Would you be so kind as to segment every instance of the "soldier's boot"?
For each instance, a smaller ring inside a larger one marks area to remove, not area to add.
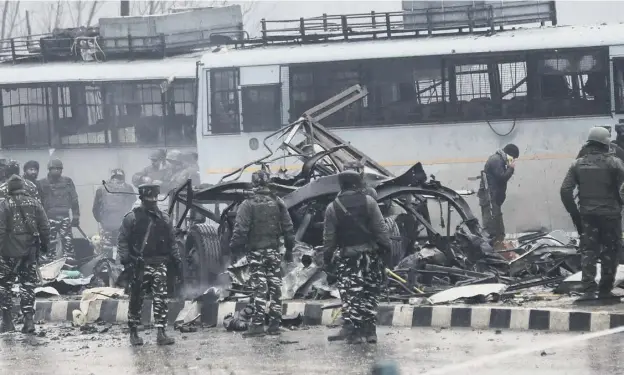
[[[349,322],[344,322],[339,332],[336,334],[328,336],[328,341],[332,342],[333,341],[340,341],[347,340],[352,334],[354,330],[353,325]]]
[[[138,334],[138,332],[137,327],[131,327],[130,330],[130,342],[132,346],[140,346],[144,344],[143,340]]]
[[[161,328],[158,328],[157,339],[157,344],[160,345],[171,345],[175,343],[175,340],[172,338],[167,336],[163,327],[159,327]]]
[[[15,326],[14,326],[12,314],[10,310],[3,310],[2,313],[2,321],[0,325],[0,333],[12,332],[15,331]]]
[[[250,324],[247,331],[242,334],[242,336],[246,338],[251,337],[261,337],[265,335],[265,332],[264,325],[258,325]]]
[[[280,326],[280,322],[276,320],[270,322],[268,328],[266,332],[269,335],[280,335],[281,333]]]
[[[361,344],[365,342],[366,340],[366,334],[365,327],[357,327],[353,329],[352,333],[348,336],[346,340],[348,344]]]
[[[34,322],[33,315],[32,313],[27,313],[25,314],[24,315],[24,323],[21,332],[26,334],[30,334],[35,332],[35,326]]]
[[[366,328],[366,341],[367,343],[376,344],[377,342],[376,326],[374,323],[370,324],[370,323],[365,326]]]

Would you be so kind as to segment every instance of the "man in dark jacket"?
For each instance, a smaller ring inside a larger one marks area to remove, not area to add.
[[[167,214],[159,210],[157,204],[157,198],[160,190],[158,185],[142,185],[138,188],[141,205],[126,214],[119,230],[118,249],[121,263],[133,273],[130,284],[130,300],[128,314],[128,323],[130,330],[130,340],[132,345],[143,345],[143,341],[138,335],[137,328],[141,321],[142,310],[145,291],[151,287],[153,298],[153,309],[155,326],[157,330],[157,345],[169,345],[174,344],[174,340],[166,335],[165,330],[167,323],[168,306],[165,300],[167,291],[167,264],[174,264],[177,274],[181,276],[182,262],[176,242],[173,227]]]
[[[248,330],[244,337],[261,336],[265,334],[264,326],[267,297],[271,302],[268,313],[269,323],[267,334],[280,334],[279,327],[282,315],[282,302],[281,298],[282,276],[281,266],[282,258],[280,251],[280,237],[283,237],[286,250],[284,258],[287,262],[292,262],[292,253],[295,242],[293,224],[287,208],[282,200],[273,194],[269,188],[269,174],[261,170],[252,174],[252,184],[254,188],[254,194],[241,203],[237,211],[236,220],[229,247],[234,251],[241,253],[246,249],[250,273],[249,285],[254,292],[252,299],[254,311]]]
[[[494,154],[488,158],[482,172],[480,187],[478,193],[479,203],[481,207],[483,224],[484,228],[491,238],[491,243],[495,250],[501,250],[504,248],[503,243],[505,236],[505,230],[502,210],[502,206],[506,198],[507,184],[515,170],[515,161],[519,156],[519,150],[517,146],[513,144],[507,144],[503,149],[499,150]]]
[[[568,171],[560,189],[561,200],[566,209],[571,215],[576,224],[580,216],[582,237],[581,246],[582,262],[582,280],[586,293],[583,299],[596,297],[596,291],[601,298],[611,297],[611,291],[613,287],[618,264],[618,256],[621,243],[622,231],[621,226],[622,192],[621,188],[624,181],[624,163],[609,151],[610,135],[607,130],[601,127],[591,129],[588,138],[588,151],[587,155],[575,160]],[[596,270],[596,264],[599,258],[601,262],[601,277],[599,286],[595,284]],[[574,190],[578,186],[579,207],[577,207],[574,198]]]
[[[120,223],[122,222],[124,215],[130,211],[136,199],[133,187],[125,182],[125,172],[121,169],[114,169],[111,173],[111,177],[107,184],[106,188],[103,186],[99,187],[95,195],[92,211],[95,219],[100,225],[100,237],[103,250],[107,252],[112,256],[112,250],[116,243],[118,236]]]
[[[376,343],[376,312],[383,274],[382,252],[388,252],[391,246],[388,228],[376,201],[362,190],[362,179],[360,174],[354,171],[344,171],[338,175],[341,190],[336,199],[326,207],[324,225],[324,263],[329,266],[335,257],[338,287],[342,301],[342,311],[343,327],[337,335],[328,337],[329,341],[346,340],[350,343],[361,343],[364,339],[370,343]]]
[[[49,239],[49,224],[44,210],[39,201],[25,192],[22,178],[14,174],[8,182],[8,196],[0,202],[0,238],[3,239],[0,245],[0,308],[2,312],[2,322],[0,326],[0,333],[14,330],[12,315],[12,287],[17,277],[20,284],[21,309],[24,319],[23,333],[33,333],[35,329],[33,317],[35,297],[34,289],[38,281],[37,252],[46,252]]]
[[[72,179],[68,177],[62,176],[63,164],[60,159],[52,159],[48,164],[48,174],[46,178],[40,180],[40,184],[43,195],[43,202],[50,224],[50,237],[62,242],[63,255],[70,264],[74,262],[74,257],[73,238],[72,227],[78,227],[80,222],[80,214],[78,198],[75,186]],[[52,258],[56,255],[56,247],[51,244],[50,247]]]
[[[33,183],[37,188],[39,199],[43,204],[42,197],[43,195],[40,184],[37,180],[39,174],[40,166],[38,162],[33,160],[29,160],[24,164],[23,169],[23,177],[25,181],[29,181]]]
[[[24,189],[26,193],[33,197],[37,199],[41,202],[40,194],[37,185],[29,180],[23,178]],[[20,167],[18,162],[14,160],[9,160],[7,164],[6,171],[7,175],[11,176],[15,175],[19,176],[20,172]],[[8,180],[0,185],[0,197],[4,197],[8,196]]]

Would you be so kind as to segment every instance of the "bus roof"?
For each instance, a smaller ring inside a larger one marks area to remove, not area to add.
[[[180,78],[196,78],[196,62],[202,54],[194,54],[156,60],[115,61],[101,62],[59,62],[5,65],[0,65],[0,84],[4,85],[19,84],[48,83],[85,82],[123,81],[142,80],[154,80],[167,79],[171,77]]]
[[[280,46],[268,46],[245,49],[223,50],[217,52],[206,52],[201,60],[205,68],[219,68],[306,63],[425,56],[443,56],[480,53],[572,48],[607,46],[624,44],[624,23],[614,24],[575,26],[559,26],[528,28],[497,32],[491,35],[480,34],[460,35],[437,35],[428,37],[341,42]]]

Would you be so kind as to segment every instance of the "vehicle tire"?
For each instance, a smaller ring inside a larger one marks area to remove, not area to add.
[[[224,267],[223,263],[218,230],[216,226],[206,223],[193,225],[189,230],[185,246],[188,255],[189,253],[197,263],[199,287],[207,287],[216,281],[218,274],[222,272]]]
[[[395,266],[404,258],[405,254],[405,250],[407,241],[401,234],[399,227],[394,217],[388,217],[384,219],[388,228],[390,237],[393,238],[401,237],[401,240],[391,239],[391,254],[390,258],[391,264],[385,266],[391,269]]]

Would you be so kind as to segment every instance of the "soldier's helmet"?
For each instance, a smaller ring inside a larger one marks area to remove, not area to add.
[[[118,169],[113,169],[111,172],[111,178],[118,178],[124,180],[125,178],[125,172],[122,170],[124,169],[116,168]]]
[[[22,177],[21,178],[18,174],[14,174],[8,179],[7,184],[7,189],[9,193],[18,190],[24,189],[24,181]]]
[[[6,174],[7,176],[18,175],[20,174],[20,167],[19,162],[18,162],[14,160],[9,160],[7,163],[6,170]]]
[[[149,154],[149,159],[153,161],[160,160],[164,160],[166,156],[166,151],[162,149],[159,149],[154,151]]]
[[[49,161],[48,165],[48,169],[56,168],[63,169],[63,164],[61,160],[59,159],[53,159]]]
[[[344,170],[350,170],[363,174],[364,172],[364,164],[358,161],[349,161],[351,162],[346,162],[344,165]]]
[[[183,161],[183,157],[181,152],[179,150],[175,149],[174,149],[167,152],[166,159],[167,161],[175,163],[180,163]]]
[[[267,186],[269,184],[270,180],[270,176],[268,172],[264,170],[258,170],[258,171],[252,173],[251,179],[252,185],[254,188]]]
[[[341,190],[346,190],[350,189],[359,188],[362,184],[362,178],[361,174],[355,171],[351,170],[347,170],[342,172],[338,175],[338,180]]]
[[[151,184],[143,184],[138,187],[139,199],[143,200],[152,201],[156,201],[160,192],[160,187],[159,185]]]
[[[610,145],[611,140],[610,139],[610,134],[608,130],[603,127],[593,127],[589,132],[587,140],[588,142],[591,141],[599,143],[606,145]]]

